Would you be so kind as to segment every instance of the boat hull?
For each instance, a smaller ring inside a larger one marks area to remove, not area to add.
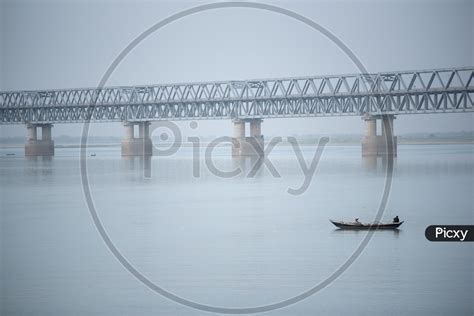
[[[341,222],[330,220],[330,222],[340,229],[364,230],[373,229],[388,229],[386,230],[394,229],[398,229],[401,224],[402,226],[403,222],[403,221],[397,223],[393,223],[383,224],[384,223],[376,224],[365,224],[349,223]]]

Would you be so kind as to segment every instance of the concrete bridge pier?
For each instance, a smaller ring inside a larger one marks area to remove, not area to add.
[[[362,156],[368,157],[370,156],[381,157],[390,155],[396,157],[397,155],[397,137],[394,136],[393,127],[395,117],[394,115],[372,116],[368,115],[363,118],[365,122],[366,126],[365,134],[362,139],[361,146],[362,144]],[[377,135],[377,120],[381,121],[381,135]]]
[[[264,137],[261,132],[261,127],[262,119],[249,119],[243,120],[237,119],[233,121],[234,127],[233,139],[232,146],[232,156],[264,156]],[[248,121],[250,129],[250,136],[246,136],[245,130],[245,126]]]
[[[264,137],[261,132],[261,124],[263,120],[261,119],[253,119],[251,120],[250,121],[250,136],[247,140],[251,144],[256,156],[263,156],[264,154]]]
[[[25,156],[54,156],[54,142],[52,139],[52,124],[36,124],[28,123],[27,126],[27,139],[25,145]],[[41,139],[38,139],[37,128],[41,128]]]
[[[382,129],[381,142],[383,147],[382,150],[383,154],[380,156],[390,156],[397,157],[397,138],[394,134],[394,123],[395,115],[384,115],[381,120],[382,122]]]
[[[238,120],[233,120],[233,128],[232,149],[232,156],[241,156],[242,146],[245,141],[245,121],[240,120],[236,119]]]
[[[362,148],[362,156],[378,156],[378,149],[377,126],[377,121],[375,117],[371,116],[367,116],[363,118],[365,122],[365,135],[363,136],[361,144]]]
[[[151,139],[149,130],[150,122],[146,121],[141,122],[124,122],[124,138],[122,139],[121,150],[121,156],[152,156],[153,147]],[[135,137],[135,133],[134,129],[138,124],[138,137]]]

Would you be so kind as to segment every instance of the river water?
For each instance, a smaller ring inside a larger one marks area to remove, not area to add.
[[[288,194],[288,188],[299,188],[305,178],[290,146],[277,146],[268,157],[280,176],[273,175],[264,163],[253,177],[248,177],[253,161],[232,159],[227,148],[216,148],[213,162],[221,170],[242,170],[236,177],[224,178],[212,174],[201,159],[197,177],[197,165],[193,163],[191,148],[183,148],[171,157],[154,157],[148,164],[140,159],[120,159],[120,148],[93,148],[88,151],[87,163],[89,186],[97,213],[111,241],[134,268],[156,285],[185,299],[212,306],[242,308],[272,304],[301,294],[331,276],[354,252],[366,235],[363,231],[338,231],[327,219],[336,219],[370,221],[374,218],[381,199],[386,176],[383,161],[362,161],[359,146],[327,146],[324,150],[315,175],[306,191],[299,195]],[[81,179],[78,149],[57,149],[55,158],[26,159],[20,149],[0,149],[1,217],[1,315],[204,315],[208,313],[180,305],[157,294],[135,278],[114,256],[101,238],[88,210]],[[424,229],[431,224],[473,224],[474,145],[399,145],[387,207],[381,219],[388,220],[397,215],[405,222],[398,231],[377,231],[357,259],[334,282],[301,302],[267,313],[271,315],[363,315],[372,314],[421,315],[473,315],[473,243],[432,243],[424,238]],[[313,158],[315,147],[306,146],[302,151],[308,163]],[[150,167],[150,172],[144,172],[144,165]]]

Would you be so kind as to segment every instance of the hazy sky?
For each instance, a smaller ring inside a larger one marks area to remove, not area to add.
[[[131,52],[115,71],[107,85],[131,85],[138,84],[315,75],[359,72],[344,54],[325,37],[296,20],[274,13],[251,9],[219,9],[186,17],[154,33]],[[0,0],[1,53],[0,90],[63,88],[96,86],[112,61],[137,35],[160,20],[183,9],[209,2],[193,1],[51,1],[47,2]],[[309,17],[329,30],[345,43],[358,57],[370,72],[474,65],[474,1],[324,1],[261,1],[283,7]],[[267,135],[363,133],[362,121],[357,117],[339,118],[269,119],[264,122],[263,133]],[[395,124],[395,133],[430,132],[472,130],[474,118],[472,114],[451,115],[421,115],[399,116]],[[197,134],[231,135],[231,123],[227,120],[200,121]],[[91,135],[122,135],[122,130],[119,123],[94,124]],[[52,134],[80,135],[81,124],[56,124]],[[24,126],[2,126],[0,130],[2,136],[17,136],[26,134]]]

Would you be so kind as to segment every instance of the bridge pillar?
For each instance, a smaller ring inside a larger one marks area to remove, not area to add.
[[[365,134],[362,139],[361,146],[362,144],[362,156],[386,156],[388,155],[397,156],[397,137],[393,134],[394,115],[373,116],[367,115],[362,119],[364,119],[366,126]],[[381,120],[381,135],[377,135],[377,120]]]
[[[25,145],[25,156],[54,156],[54,142],[52,139],[52,124],[33,124],[29,123],[27,126],[27,139]],[[42,128],[42,138],[38,140],[37,133],[37,128]]]
[[[123,123],[125,132],[122,140],[121,149],[121,156],[151,156],[153,147],[152,142],[150,138],[149,129],[150,122],[146,121],[142,122],[127,122]],[[134,129],[135,125],[138,125],[139,132],[136,138],[134,134]]]
[[[382,118],[382,136],[381,136],[379,152],[381,152],[380,156],[389,155],[396,157],[397,155],[397,138],[394,134],[394,123],[395,115],[384,115]]]
[[[261,127],[262,119],[250,119],[242,120],[238,119],[233,121],[234,127],[233,139],[232,148],[232,156],[263,156],[264,152],[264,138],[261,132]],[[246,122],[249,122],[250,128],[250,136],[248,137],[245,136],[245,126]]]
[[[363,136],[361,146],[362,144],[362,156],[378,156],[378,144],[376,124],[376,118],[372,116],[365,116],[363,118],[365,122],[366,127],[365,131],[365,135]]]
[[[242,148],[245,141],[245,121],[237,119],[233,120],[233,129],[232,150],[232,156],[241,156]]]
[[[261,132],[261,127],[262,119],[249,119],[250,125],[250,137],[246,137],[246,143],[248,144],[247,149],[247,155],[252,156],[263,156],[264,152],[264,138]]]

